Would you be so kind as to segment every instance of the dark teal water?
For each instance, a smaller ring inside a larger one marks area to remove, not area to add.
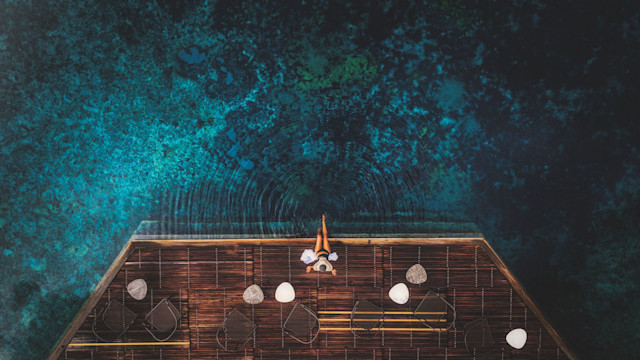
[[[142,219],[155,219],[165,223],[214,221],[240,224],[288,221],[298,225],[327,213],[328,222],[393,222],[397,220],[474,221],[576,352],[586,359],[629,359],[640,353],[640,267],[636,264],[640,251],[639,67],[640,17],[637,2],[531,1],[286,1],[69,1],[16,0],[0,2],[0,309],[0,359],[43,359]]]

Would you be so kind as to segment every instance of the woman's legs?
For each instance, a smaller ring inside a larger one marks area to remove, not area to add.
[[[316,252],[317,253],[321,248],[322,250],[322,242],[321,229],[318,229],[316,242],[314,252]]]
[[[331,253],[331,249],[328,241],[328,237],[327,228],[325,222],[325,217],[323,213],[322,225],[323,241],[323,245],[324,249]]]
[[[323,248],[329,252],[330,254],[331,252],[331,248],[328,241],[327,237],[324,237],[323,246]]]

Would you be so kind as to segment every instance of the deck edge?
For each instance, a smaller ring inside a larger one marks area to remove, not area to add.
[[[258,245],[275,246],[310,240],[309,238],[248,238],[182,239],[137,239],[133,235],[127,242],[106,273],[90,295],[63,334],[57,341],[48,358],[50,360],[57,360],[66,349],[75,334],[102,296],[118,272],[135,248],[142,248],[184,246],[239,245]],[[579,359],[564,341],[559,334],[513,274],[488,242],[482,235],[473,233],[465,237],[414,237],[410,238],[402,237],[374,237],[332,238],[331,240],[338,243],[349,245],[414,245],[427,242],[436,245],[467,244],[474,244],[482,247],[498,269],[505,277],[526,305],[530,308],[559,347],[570,359],[575,360]]]
[[[536,317],[538,318],[545,329],[555,341],[557,346],[572,360],[578,360],[578,357],[570,348],[550,322],[547,317],[537,305],[531,296],[526,291],[515,276],[509,269],[486,239],[483,239],[482,246],[484,250],[513,288],[523,301],[527,307],[529,307]]]
[[[62,352],[66,350],[73,337],[87,317],[91,312],[115,277],[117,273],[129,256],[133,249],[131,239],[129,239],[98,284],[93,290],[92,293],[82,306],[80,310],[73,319],[61,337],[57,340],[55,345],[49,355],[48,360],[56,360],[61,356]]]

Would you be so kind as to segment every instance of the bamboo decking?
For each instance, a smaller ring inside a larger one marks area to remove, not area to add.
[[[474,357],[465,350],[464,325],[483,315],[488,321],[496,344],[491,354],[475,357],[486,359],[520,358],[539,359],[576,359],[575,355],[569,350],[483,238],[435,239],[340,239],[329,240],[340,258],[333,264],[339,274],[304,273],[305,266],[299,259],[302,250],[313,247],[314,239],[150,240],[132,240],[51,354],[50,359],[300,359],[304,358],[341,359],[465,359]],[[117,298],[139,316],[122,337],[115,343],[100,343],[90,330],[95,316],[110,298]],[[454,306],[457,314],[456,325],[444,333],[434,332],[410,315],[429,289],[436,290]],[[235,353],[223,350],[216,341],[216,333],[225,316],[233,306],[259,325],[255,335],[243,350]],[[155,342],[142,326],[141,320],[159,300],[168,296],[183,315],[175,335],[165,343]],[[318,313],[321,325],[319,336],[311,345],[300,344],[282,332],[281,325],[296,302],[300,301]],[[350,332],[348,320],[356,298],[370,300],[383,308],[386,318],[377,337],[369,341],[357,338]],[[527,330],[529,340],[522,350],[513,350],[505,341],[506,332],[519,326]],[[428,272],[429,282],[420,286],[409,284],[405,278],[405,271],[416,262],[422,264]],[[410,288],[410,301],[403,305],[394,304],[388,296],[389,287],[404,281]],[[136,301],[126,293],[126,283],[138,278],[146,279],[149,289],[144,300]],[[284,305],[274,299],[275,288],[283,281],[291,282],[296,291],[296,300]],[[244,289],[251,284],[257,284],[264,290],[265,302],[254,306],[244,303],[242,296]]]

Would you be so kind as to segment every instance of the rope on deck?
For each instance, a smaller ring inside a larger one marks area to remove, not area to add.
[[[218,265],[218,249],[216,246],[215,251],[215,270],[216,284],[216,288],[220,287],[219,286],[219,282]]]
[[[382,286],[380,287],[380,291],[381,309],[384,314],[384,286]],[[384,336],[385,334],[384,329],[382,329],[381,334],[381,345],[384,346]]]
[[[291,247],[289,244],[288,249],[288,282],[291,283],[292,274],[291,273]]]
[[[125,311],[122,311],[122,329],[125,329]],[[125,305],[125,291],[122,291],[122,302],[123,308]],[[126,330],[124,336],[126,342],[127,337],[126,334]],[[126,268],[125,270],[125,275],[126,273]]]
[[[345,287],[349,286],[348,285],[348,245],[345,245]]]
[[[512,323],[512,318],[513,300],[513,288],[510,288],[509,291],[510,291],[509,308],[509,328],[513,328]]]
[[[247,253],[246,255],[247,249],[245,248],[243,248],[243,253],[244,277],[244,287],[246,290],[247,286]]]
[[[159,247],[158,252],[158,263],[159,281],[159,288],[162,289],[162,259],[161,250]]]
[[[453,325],[454,333],[454,349],[457,349],[457,337],[456,324],[455,321]],[[453,306],[455,312],[456,306],[456,288],[453,288]]]
[[[481,316],[484,317],[485,299],[485,289],[486,288],[482,287],[481,298]],[[484,336],[484,332],[483,330],[483,334]]]
[[[474,260],[475,274],[475,286],[477,289],[478,285],[478,264],[477,266],[478,258],[478,248],[476,245],[475,250]]]
[[[393,278],[393,246],[390,246],[389,264],[390,270],[390,286],[392,286],[394,285]]]
[[[539,338],[538,347],[537,351],[538,359],[540,358],[540,354],[542,345],[542,330],[540,327],[539,332]]]
[[[377,247],[375,244],[373,247],[373,254],[374,272],[374,287],[377,287]],[[375,360],[375,355],[374,358]]]
[[[410,322],[411,329],[410,334],[410,348],[413,348],[413,323]],[[409,302],[408,300],[409,309],[411,309],[412,308],[411,303],[411,289],[409,289]]]
[[[200,341],[199,331],[198,320],[198,294],[196,290],[195,293],[195,318],[196,338],[196,345],[197,349],[199,349]]]
[[[309,300],[309,308],[313,307],[312,306],[312,301],[311,288],[308,288]],[[308,317],[308,327],[311,328],[311,317]],[[314,348],[313,347],[313,342],[310,342],[309,345],[310,349]],[[309,337],[310,340],[312,336],[312,335],[310,332]],[[317,309],[317,305],[316,303],[316,307]],[[320,326],[320,324],[317,325]]]
[[[447,287],[451,286],[450,285],[450,279],[449,260],[449,246],[447,246],[446,249],[446,269]]]

